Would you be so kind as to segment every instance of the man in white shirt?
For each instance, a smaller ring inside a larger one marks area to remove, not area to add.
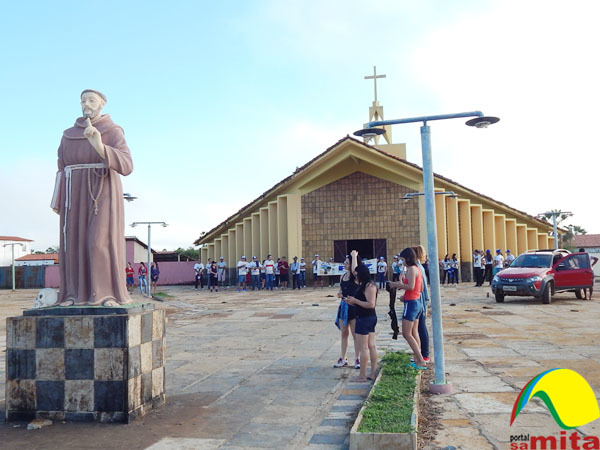
[[[475,287],[480,287],[483,283],[483,273],[482,260],[482,256],[477,248],[473,254],[473,262],[474,274],[476,283]]]
[[[252,260],[249,264],[252,286],[252,290],[260,290],[260,269],[261,265],[256,256],[252,256]]]
[[[203,287],[203,283],[202,274],[204,269],[204,265],[198,260],[193,267],[195,276],[195,289],[198,289],[198,285],[200,282],[200,288],[202,291]]]
[[[391,281],[399,281],[401,272],[401,261],[399,261],[399,257],[397,255],[392,258],[394,259],[392,264],[393,280]]]
[[[242,256],[240,262],[239,260],[237,264],[238,274],[238,287],[237,291],[240,292],[242,288],[244,292],[245,290],[246,292],[246,277],[248,269],[248,264],[245,256]]]
[[[298,277],[299,287],[304,288],[306,287],[306,265],[305,258],[301,256],[299,266],[299,275]]]
[[[315,254],[313,260],[311,264],[313,268],[313,287],[315,287],[319,284],[322,289],[323,287],[323,282],[322,278],[318,274],[318,269],[321,263],[320,258],[318,254]]]
[[[501,253],[501,252],[500,248],[496,250],[496,255],[494,258],[493,276],[495,276],[498,272],[502,270],[504,266],[504,258]]]
[[[387,264],[383,256],[381,256],[378,263],[377,264],[377,276],[379,285],[379,289],[384,289],[385,287],[386,276],[387,270]]]
[[[220,286],[224,286],[225,282],[226,273],[227,265],[226,261],[224,261],[224,257],[220,256],[218,264],[217,262],[218,274],[218,281]]]
[[[275,268],[275,263],[272,258],[272,255],[268,254],[266,259],[264,263],[265,275],[266,276],[265,289],[272,291],[273,287]]]
[[[511,252],[511,251],[507,249],[506,252],[506,258],[504,264],[505,267],[509,267],[512,263],[514,261],[515,257]]]

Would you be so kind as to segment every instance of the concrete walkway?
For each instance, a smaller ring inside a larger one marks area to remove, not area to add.
[[[0,423],[1,448],[251,449],[256,448],[304,448],[325,450],[347,448],[349,429],[370,386],[348,381],[358,370],[331,368],[339,355],[339,333],[333,324],[338,302],[335,289],[238,293],[232,290],[217,293],[199,292],[188,286],[161,288],[171,296],[157,306],[168,311],[167,405],[131,425],[79,424],[56,423],[42,430],[27,431],[24,424]],[[488,288],[461,287],[443,289],[446,371],[455,388],[454,395],[427,397],[440,410],[438,434],[428,448],[453,447],[467,449],[508,448],[509,436],[523,433],[559,435],[560,430],[543,405],[528,404],[513,427],[509,427],[509,416],[519,391],[528,380],[547,368],[562,367],[576,370],[589,381],[596,393],[600,395],[600,332],[597,324],[600,308],[596,302],[577,301],[569,295],[557,297],[550,306],[531,300],[512,300],[500,305],[487,296]],[[5,317],[20,314],[21,310],[32,305],[35,291],[0,292],[0,348],[5,349]],[[391,341],[387,316],[387,292],[379,298],[378,346],[382,349],[406,349],[404,340]],[[581,429],[584,433],[599,435],[598,424],[592,423]],[[4,378],[4,355],[2,351],[0,358],[0,378]],[[0,391],[0,405],[3,409],[4,393]]]

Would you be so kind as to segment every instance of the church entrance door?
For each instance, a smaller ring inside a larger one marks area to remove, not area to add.
[[[336,262],[343,262],[346,256],[353,250],[358,250],[360,258],[374,259],[383,256],[387,258],[387,244],[386,239],[361,239],[357,240],[334,240],[334,258]]]

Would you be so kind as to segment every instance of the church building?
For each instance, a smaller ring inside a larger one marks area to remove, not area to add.
[[[353,248],[368,259],[384,256],[390,265],[394,255],[406,247],[421,244],[428,248],[424,196],[415,194],[424,192],[421,167],[406,160],[404,144],[391,144],[391,129],[386,127],[385,144],[370,145],[347,135],[199,238],[194,244],[201,246],[201,260],[224,258],[232,268],[242,255],[264,259],[271,253],[275,259],[285,255],[289,261],[295,256],[307,258],[307,278],[312,276],[310,262],[317,253],[323,261],[332,257],[340,263]],[[435,196],[439,258],[456,253],[461,265],[460,275],[463,282],[472,280],[472,255],[474,249],[509,250],[516,255],[529,249],[553,247],[552,227],[546,222],[472,190],[438,174],[434,174],[435,192],[445,193]],[[376,99],[370,109],[370,121],[383,120],[383,108]]]

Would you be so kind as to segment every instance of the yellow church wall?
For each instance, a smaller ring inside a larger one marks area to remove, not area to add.
[[[472,223],[470,200],[460,199],[458,201],[458,208],[460,228],[460,259],[461,263],[471,263],[472,261],[473,246]],[[482,247],[476,247],[479,249]]]
[[[284,256],[289,257],[288,250],[288,230],[287,215],[288,211],[287,204],[287,196],[278,196],[277,201],[277,219],[278,241],[278,248],[277,257]]]
[[[483,223],[483,235],[484,245],[485,249],[490,249],[493,253],[496,248],[495,221],[494,218],[494,211],[489,209],[482,209]]]
[[[236,262],[242,255],[249,256],[244,254],[244,237],[243,222],[235,224],[236,238],[235,254]]]
[[[211,243],[207,245],[208,251],[207,256],[212,260],[214,260],[215,256],[215,251],[214,253],[215,247],[214,243]]]
[[[511,218],[505,218],[506,249],[510,249],[513,255],[517,256],[517,237],[516,224],[516,220]]]
[[[229,256],[228,265],[230,267],[235,267],[237,263],[237,259],[236,246],[237,241],[235,229],[229,229],[227,235],[228,233],[228,258]]]
[[[461,257],[459,243],[459,228],[458,205],[457,198],[443,195],[438,197],[445,197],[446,214],[447,244],[447,252],[450,256],[455,252],[459,261],[462,261]]]
[[[425,200],[424,196],[418,196],[419,225],[420,239],[420,244],[423,245],[426,250],[426,253],[428,253],[428,248],[427,225],[427,221]]]
[[[204,265],[208,258],[208,246],[206,245],[200,248],[200,259]]]
[[[527,230],[528,246],[528,250],[532,250],[541,248],[540,246],[539,248],[538,237],[538,232],[537,228],[529,228],[528,226]]]
[[[472,244],[473,248],[481,251],[484,250],[483,227],[483,221],[482,206],[480,205],[472,204],[470,205],[471,215],[471,224]]]
[[[273,257],[277,258],[279,254],[278,245],[278,216],[277,209],[278,205],[276,200],[268,203],[269,229],[269,248],[268,253],[270,253]]]
[[[247,259],[247,261],[251,261],[251,257],[253,256],[252,249],[252,221],[251,217],[246,217],[243,221],[243,242],[242,246],[244,255]]]
[[[301,257],[302,249],[302,237],[301,196],[296,194],[287,195],[287,209],[288,239],[288,260],[292,260],[293,256]]]
[[[538,233],[538,248],[541,249],[545,249],[549,248],[548,243],[548,235],[544,233]]]
[[[261,261],[266,258],[266,257],[269,252],[269,218],[268,207],[264,207],[259,209],[260,219],[260,255]]]
[[[219,238],[214,240],[214,255],[215,253],[214,259],[218,260],[221,255],[222,257],[222,240]]]
[[[523,224],[516,224],[517,240],[517,255],[525,252],[529,249],[528,242],[527,230],[527,226]]]
[[[502,214],[494,214],[495,226],[495,238],[496,248],[500,248],[503,254],[506,249],[506,235],[505,216]]]
[[[439,259],[443,259],[444,255],[448,253],[447,231],[446,220],[446,204],[445,200],[444,195],[435,195],[436,219],[436,228],[438,244],[438,253]]]
[[[256,256],[261,262],[263,257],[260,250],[260,213],[253,213],[251,217],[252,229],[252,255]]]
[[[221,255],[219,256],[223,256],[225,262],[229,265],[231,262],[229,255],[229,238],[228,234],[222,234],[221,237],[222,244],[221,245]]]

